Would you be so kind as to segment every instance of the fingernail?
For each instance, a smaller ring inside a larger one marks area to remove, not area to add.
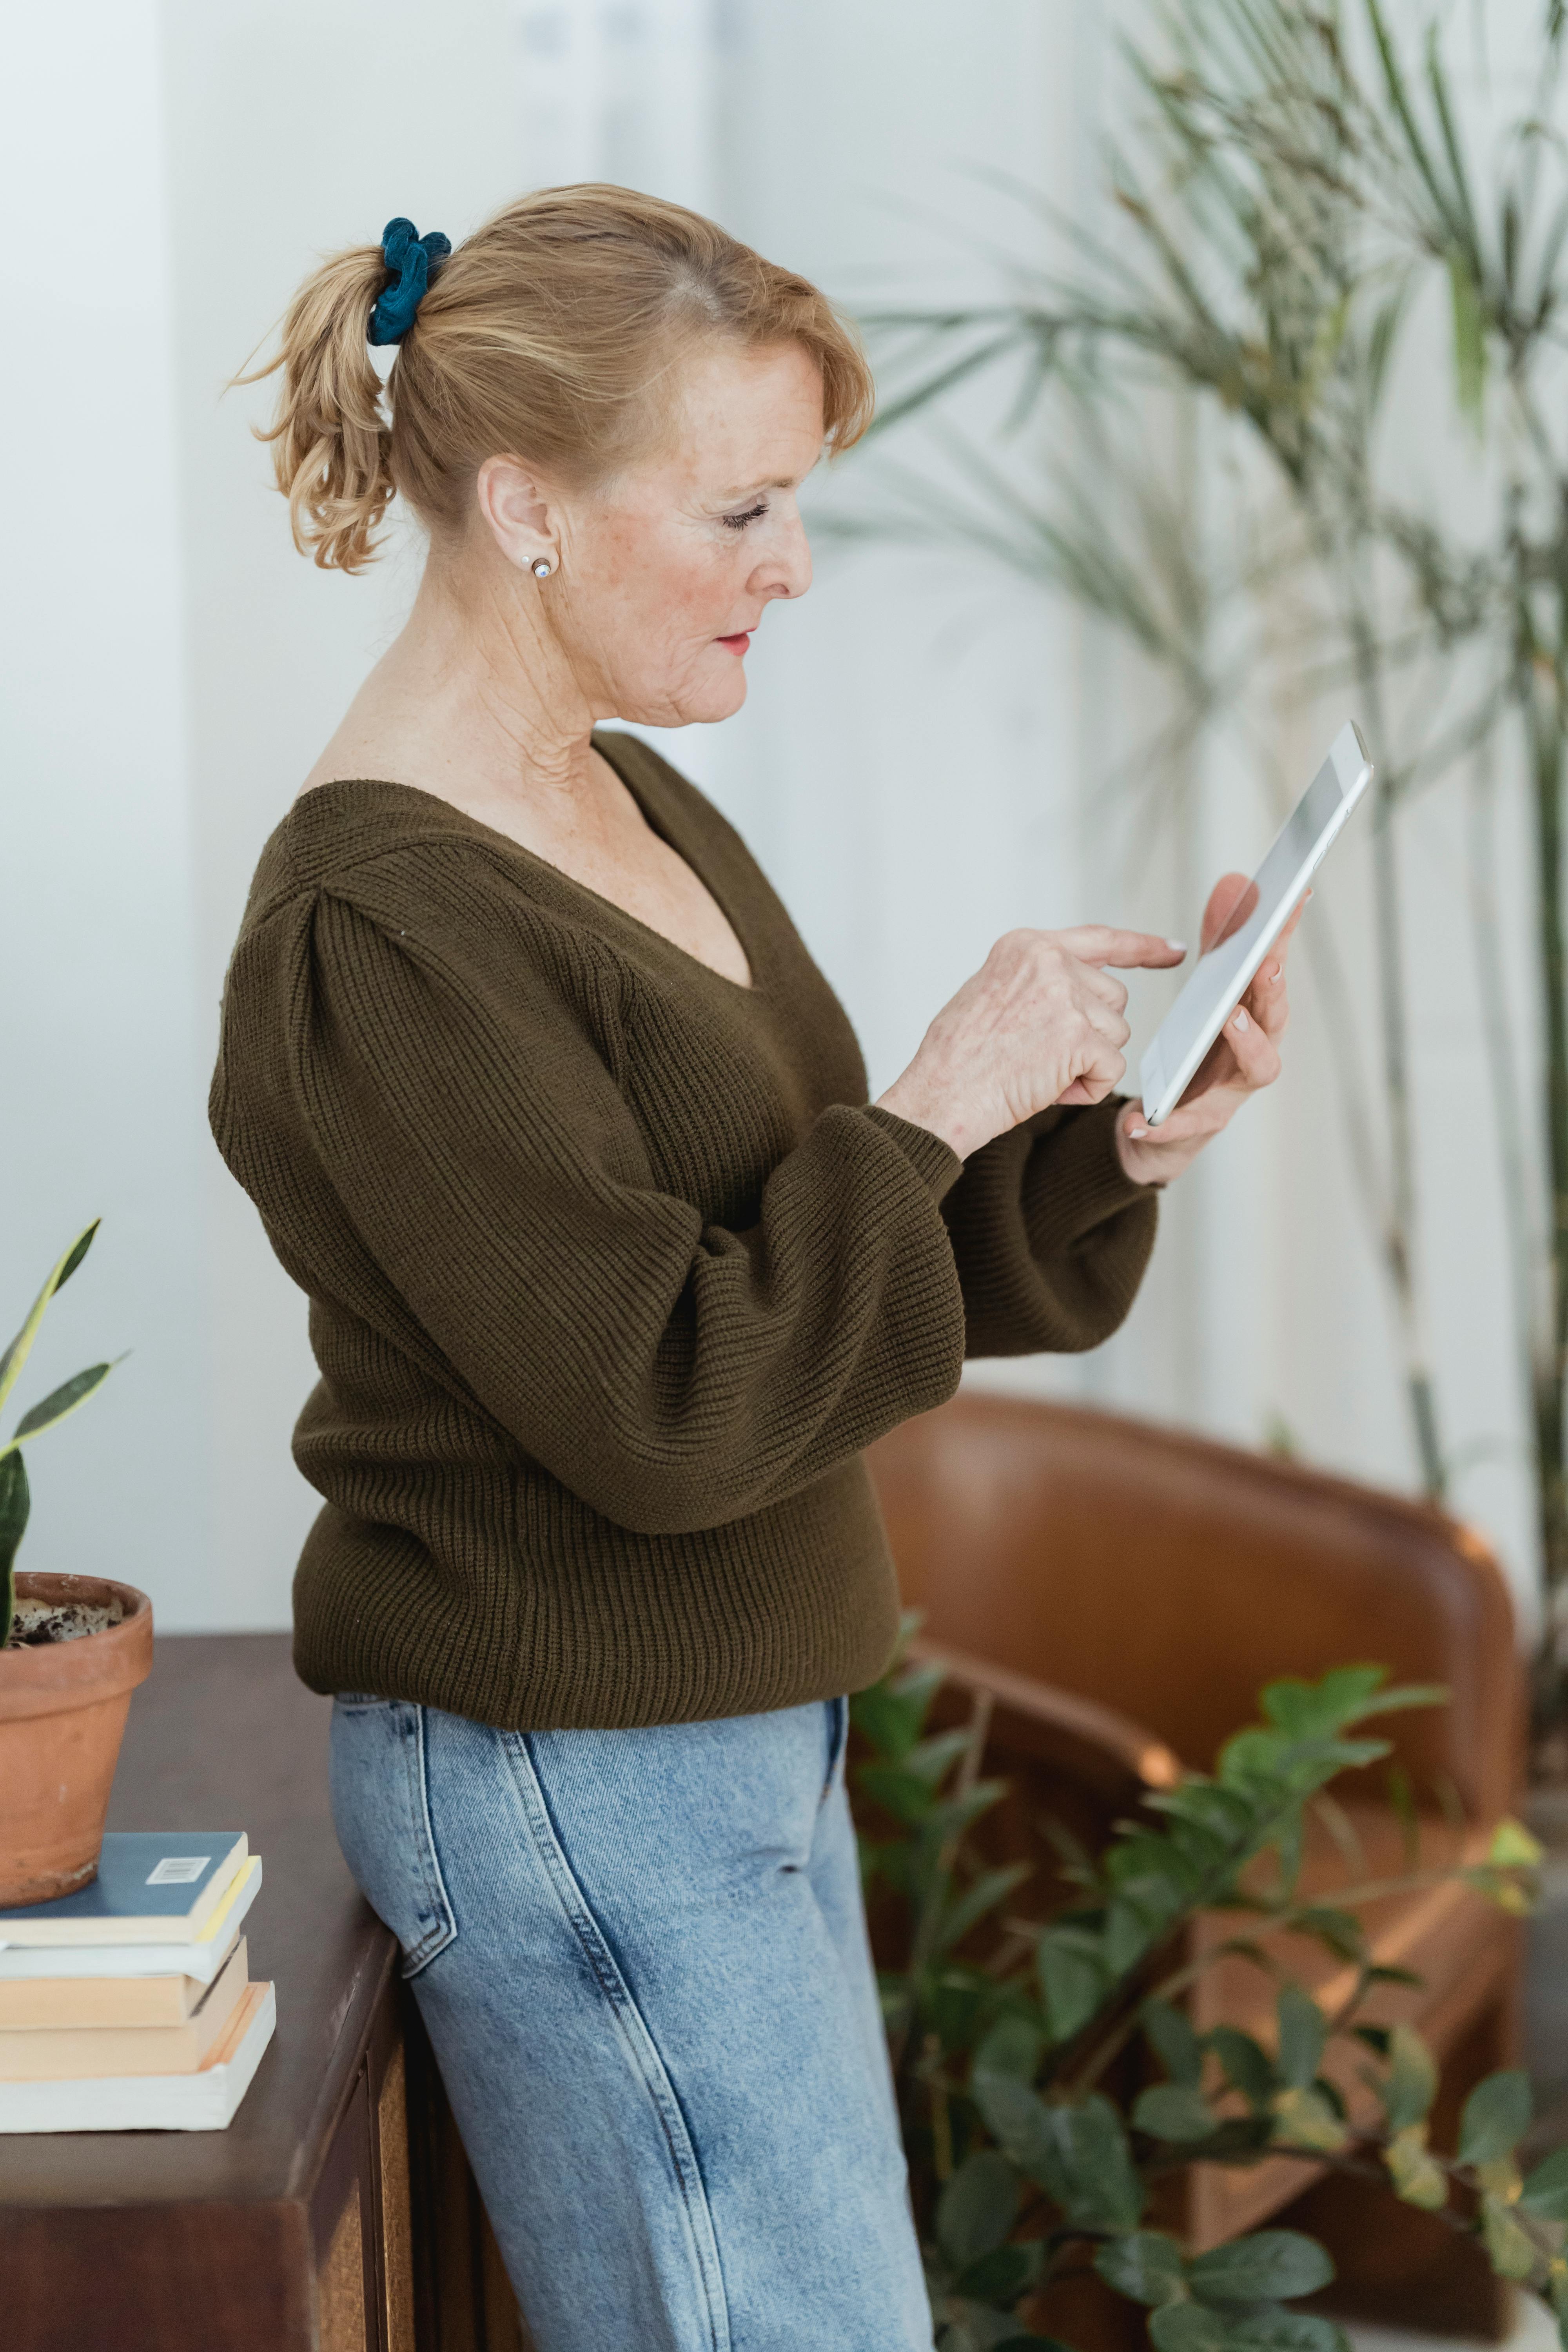
[[[1280,976],[1281,967],[1277,964],[1268,976],[1270,982],[1278,981]]]
[[[1182,940],[1173,939],[1166,939],[1165,943],[1169,949],[1184,955],[1187,950],[1185,942]]]
[[[1131,1139],[1145,1139],[1150,1130],[1145,1126],[1134,1126],[1129,1128],[1127,1132]]]
[[[1234,1018],[1233,1026],[1238,1031],[1245,1031],[1250,1027],[1249,1018],[1245,1010],[1241,1009],[1237,1011]]]

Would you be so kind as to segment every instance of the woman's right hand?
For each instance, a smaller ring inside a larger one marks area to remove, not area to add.
[[[1139,932],[1090,924],[1057,932],[1018,929],[1001,937],[983,965],[933,1020],[910,1066],[879,1099],[879,1106],[942,1137],[961,1159],[1051,1104],[1099,1102],[1115,1087],[1124,1072],[1126,988],[1105,967],[1166,969],[1181,963],[1186,951],[1182,943]]]

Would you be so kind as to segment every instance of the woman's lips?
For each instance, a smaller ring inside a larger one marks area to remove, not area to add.
[[[738,656],[743,656],[748,649],[751,639],[751,632],[743,632],[719,637],[716,642]]]

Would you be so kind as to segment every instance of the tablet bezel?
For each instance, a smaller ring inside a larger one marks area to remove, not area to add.
[[[1370,782],[1374,769],[1354,721],[1346,721],[1297,805],[1269,845],[1253,878],[1256,882],[1327,775],[1339,786],[1339,800],[1311,838],[1271,907],[1257,908],[1243,930],[1264,919],[1238,961],[1227,957],[1224,970],[1213,961],[1232,940],[1223,940],[1200,958],[1139,1064],[1140,1083],[1146,1123],[1157,1128],[1171,1115],[1301,896],[1316,868]]]

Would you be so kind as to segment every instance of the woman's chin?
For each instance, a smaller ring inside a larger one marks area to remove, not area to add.
[[[746,700],[747,686],[742,661],[732,656],[726,656],[734,675],[700,682],[670,696],[649,700],[647,708],[621,708],[619,716],[634,723],[667,728],[720,722],[737,712]]]

